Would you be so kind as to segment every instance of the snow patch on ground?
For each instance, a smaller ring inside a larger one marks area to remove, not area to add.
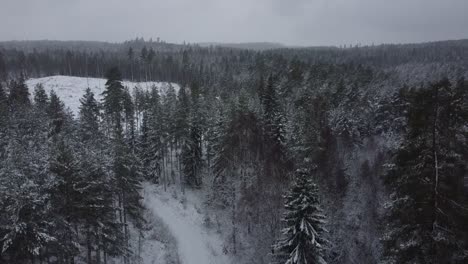
[[[52,90],[54,90],[58,96],[71,111],[77,116],[80,104],[79,100],[83,95],[86,89],[89,87],[95,95],[97,100],[99,100],[103,97],[101,95],[105,88],[106,79],[98,78],[77,77],[69,76],[52,76],[40,78],[35,78],[27,80],[26,83],[29,89],[31,95],[33,95],[35,86],[41,83],[48,94]],[[173,83],[161,82],[139,82],[123,81],[123,85],[128,88],[132,94],[136,86],[143,90],[149,90],[153,85],[156,86],[161,94],[165,94],[171,85],[177,93],[179,89],[179,85]]]
[[[201,212],[200,205],[197,206],[198,201],[194,200],[188,200],[184,198],[178,198],[176,190],[165,192],[159,187],[148,183],[144,185],[143,195],[145,207],[159,217],[165,223],[177,242],[179,259],[181,264],[228,264],[233,263],[228,255],[223,252],[223,241],[217,232],[207,229],[204,225],[204,214]]]

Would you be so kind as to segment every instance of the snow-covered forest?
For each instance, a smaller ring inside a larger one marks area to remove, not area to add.
[[[255,49],[188,44],[181,45],[138,38],[121,43],[58,41],[20,41],[0,42],[0,263],[119,264],[247,264],[376,263],[459,264],[468,263],[468,80],[468,40],[415,44],[335,47]]]

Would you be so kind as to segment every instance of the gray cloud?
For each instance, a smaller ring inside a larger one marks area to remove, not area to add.
[[[209,41],[232,42],[270,41],[296,45],[326,45],[415,42],[436,40],[468,38],[468,15],[468,1],[463,0],[272,0],[34,0],[2,0],[0,12],[0,40],[25,39],[41,39],[122,41],[139,36],[159,38],[172,42],[205,42]]]

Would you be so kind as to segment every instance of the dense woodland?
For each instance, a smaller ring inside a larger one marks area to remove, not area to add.
[[[355,47],[254,50],[169,44],[164,42],[138,39],[119,44],[92,42],[0,42],[0,263],[107,263],[116,256],[126,263],[137,263],[138,252],[130,250],[129,227],[144,230],[146,222],[140,187],[147,182],[168,186],[181,181],[180,190],[192,189],[205,191],[207,205],[213,212],[205,221],[228,229],[226,253],[237,257],[239,263],[457,263],[468,263],[468,81],[468,41],[452,41],[420,44]],[[102,102],[88,89],[82,98],[79,114],[75,117],[53,91],[48,95],[40,84],[29,94],[26,78],[59,75],[103,77],[107,80]],[[141,81],[151,80],[178,83],[182,89],[160,94],[156,88],[131,92],[121,84],[123,79]]]

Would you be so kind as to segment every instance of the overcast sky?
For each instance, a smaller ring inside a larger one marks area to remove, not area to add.
[[[256,42],[260,41],[279,42],[284,44],[313,46],[322,45],[401,43],[468,38],[468,0],[0,0],[0,40],[28,40],[35,39],[74,40],[97,40],[117,42],[137,37],[154,38],[158,37],[169,42]]]

